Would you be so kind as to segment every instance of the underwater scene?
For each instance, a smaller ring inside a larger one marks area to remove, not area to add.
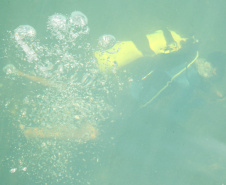
[[[54,0],[1,0],[0,5],[0,110],[0,184],[7,185],[138,185],[226,185],[226,56],[225,17],[226,2],[222,0],[179,1],[127,0],[122,1]]]

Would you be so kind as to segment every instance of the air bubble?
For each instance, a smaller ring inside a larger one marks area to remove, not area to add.
[[[116,38],[112,35],[104,35],[99,38],[98,45],[101,49],[105,50],[109,49],[114,46],[116,42]]]
[[[8,108],[11,103],[9,100],[5,102],[5,107]]]
[[[17,28],[16,28],[14,32],[15,38],[15,39],[17,42],[21,47],[26,54],[29,63],[30,62],[36,61],[38,60],[37,56],[35,52],[32,48],[32,43],[36,35],[36,32],[34,28],[28,25],[22,25]]]
[[[29,104],[30,102],[28,97],[25,97],[23,101],[24,104]]]
[[[3,71],[8,75],[12,74],[16,74],[17,69],[16,68],[13,64],[10,64],[6,65],[3,69]]]
[[[56,38],[60,40],[65,39],[65,35],[67,30],[66,20],[67,21],[65,16],[61,14],[55,14],[51,16],[50,16],[47,23],[47,29],[50,30],[51,34],[56,37]]]
[[[58,68],[57,72],[61,74],[64,72],[64,66],[63,65],[59,65]]]
[[[15,173],[17,170],[17,168],[12,168],[11,170],[10,168],[10,173]]]
[[[25,108],[23,108],[19,111],[21,112],[21,116],[26,116],[27,113],[27,109]]]
[[[89,27],[87,26],[88,22],[88,20],[86,16],[81,12],[77,11],[73,11],[71,15],[68,22],[69,34],[69,39],[70,41],[74,41],[76,39],[82,34],[88,34],[89,32]]]
[[[32,26],[28,25],[22,25],[20,26],[14,30],[14,34],[15,38],[17,41],[20,40],[26,39],[33,40],[31,39],[35,38],[36,34],[36,31]]]
[[[70,26],[76,26],[81,28],[87,25],[88,24],[88,20],[87,18],[82,12],[78,11],[74,11],[73,13],[72,11],[70,18],[69,17],[69,22]]]
[[[40,71],[45,72],[52,70],[54,65],[52,65],[54,64],[49,61],[46,61],[43,65],[39,66],[38,66]]]
[[[26,170],[27,172],[27,167],[22,167],[21,170],[25,172]]]

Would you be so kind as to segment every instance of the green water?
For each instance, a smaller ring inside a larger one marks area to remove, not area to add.
[[[225,72],[225,27],[225,16],[226,2],[222,0],[178,1],[137,1],[133,0],[115,1],[99,1],[54,0],[44,1],[32,0],[12,1],[1,0],[0,5],[0,43],[0,68],[3,69],[8,64],[12,64],[23,73],[53,80],[55,87],[48,87],[35,83],[23,76],[6,74],[2,69],[0,73],[0,135],[0,174],[1,184],[7,185],[60,184],[123,185],[160,185],[164,184],[169,185],[201,185],[226,184],[226,160],[225,113],[226,109],[225,98],[226,89],[225,84],[226,76],[222,75],[213,79],[202,81],[188,90],[182,85],[177,88],[170,88],[145,108],[140,108],[140,103],[128,98],[131,94],[127,81],[116,72],[112,75],[100,74],[92,56],[100,36],[106,34],[111,34],[119,41],[135,40],[139,42],[147,34],[163,28],[173,29],[183,37],[195,37],[199,42],[198,48],[200,57],[214,62],[221,61],[215,73],[219,76],[218,71]],[[66,133],[70,136],[70,124],[83,128],[84,123],[94,126],[99,132],[94,139],[78,142],[76,137],[69,140],[41,139],[27,139],[19,126],[53,128],[55,124],[59,128],[69,128]],[[47,30],[49,16],[59,12],[68,19],[73,11],[80,11],[88,18],[88,24],[83,27],[82,37],[74,42],[54,40],[51,35],[54,29]],[[12,36],[19,25],[29,25],[33,27],[37,34],[31,45],[40,60],[30,59]],[[43,66],[51,67],[47,61],[58,61],[68,67],[61,73],[60,64],[56,62],[52,70],[41,70]],[[143,71],[138,68],[137,74]],[[90,31],[85,33],[88,26]],[[138,91],[142,89],[137,85]]]

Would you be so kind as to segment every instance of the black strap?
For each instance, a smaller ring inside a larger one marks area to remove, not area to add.
[[[143,53],[142,54],[146,57],[147,56],[152,56],[154,53],[150,48],[148,40],[146,36],[147,35],[143,35],[138,37],[137,36],[132,39],[132,40],[136,46],[139,51]]]
[[[172,44],[176,44],[175,40],[173,38],[171,32],[166,28],[164,28],[162,29],[163,33],[164,36],[166,41],[166,45],[168,46]]]

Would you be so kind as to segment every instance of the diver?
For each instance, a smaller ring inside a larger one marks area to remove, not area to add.
[[[141,107],[145,107],[157,98],[161,94],[175,81],[186,85],[186,80],[182,81],[179,77],[183,76],[190,67],[197,59],[199,54],[197,49],[198,41],[193,38],[188,39],[182,37],[175,32],[167,29],[158,30],[152,34],[146,34],[146,42],[144,42],[143,46],[137,41],[128,41],[116,43],[113,47],[104,51],[95,51],[95,57],[97,58],[100,70],[106,72],[112,71],[116,69],[119,73],[124,73],[130,84],[130,93],[132,97],[139,102]]]
[[[99,50],[95,52],[95,57],[97,58],[100,70],[109,73],[117,71],[124,79],[129,84],[122,102],[129,98],[128,103],[139,107],[138,109],[150,108],[152,104],[159,104],[165,106],[165,111],[171,118],[172,114],[177,120],[186,116],[189,115],[189,110],[195,107],[201,106],[207,102],[201,97],[197,97],[198,92],[209,92],[212,88],[213,93],[219,98],[223,97],[222,92],[215,87],[212,81],[222,75],[222,68],[218,65],[203,58],[200,58],[198,50],[199,41],[193,37],[189,38],[183,38],[173,30],[163,29],[147,35],[139,41],[125,41],[112,44],[114,39],[110,36],[104,36],[103,40],[108,40],[111,47],[104,50]],[[128,110],[128,105],[125,103],[121,103],[119,107],[126,106],[125,110]]]

